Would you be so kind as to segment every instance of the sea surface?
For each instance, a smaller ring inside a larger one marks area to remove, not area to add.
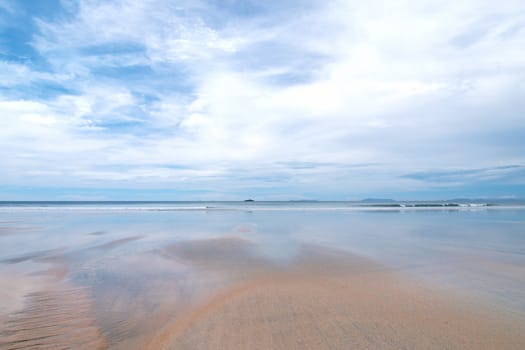
[[[133,336],[139,329],[147,329],[147,315],[161,310],[179,310],[181,301],[191,303],[226,285],[228,277],[191,259],[173,258],[166,249],[181,244],[221,239],[239,239],[251,243],[250,258],[264,259],[277,266],[288,266],[308,247],[322,247],[351,253],[439,289],[460,295],[525,319],[525,206],[519,204],[390,202],[385,203],[338,202],[0,202],[0,323],[28,306],[32,301],[31,297],[51,285],[59,285],[82,292],[102,332],[114,344]],[[212,246],[206,254],[216,254]],[[134,324],[125,323],[131,319],[136,319]],[[243,254],[238,263],[248,258]]]

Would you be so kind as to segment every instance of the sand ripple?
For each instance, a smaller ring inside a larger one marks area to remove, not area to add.
[[[5,322],[4,329],[0,330],[0,349],[4,350],[33,349],[64,349],[68,348],[81,349],[103,349],[107,348],[105,339],[96,325],[91,310],[91,303],[87,292],[81,288],[60,288],[31,293],[26,296],[26,307],[21,311],[11,314]]]

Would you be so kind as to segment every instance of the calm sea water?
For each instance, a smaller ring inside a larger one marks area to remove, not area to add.
[[[128,299],[156,300],[159,288],[168,288],[165,281],[175,281],[184,287],[176,292],[181,295],[194,293],[200,289],[212,288],[220,280],[212,275],[199,275],[199,268],[183,261],[167,261],[159,252],[173,243],[224,237],[240,237],[255,243],[259,254],[277,264],[290,264],[307,244],[343,250],[376,261],[384,266],[443,288],[476,297],[513,312],[525,315],[525,208],[521,206],[401,207],[391,206],[364,206],[356,203],[334,202],[297,203],[283,202],[248,203],[242,202],[100,202],[70,203],[2,202],[0,206],[0,287],[3,301],[39,287],[28,282],[23,287],[13,289],[13,275],[30,280],[59,263],[67,268],[66,278],[69,283],[87,288],[100,300],[110,300],[114,291],[125,291]],[[110,304],[101,304],[101,310],[108,310]]]

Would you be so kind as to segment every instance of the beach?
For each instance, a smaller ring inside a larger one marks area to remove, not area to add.
[[[53,212],[1,211],[2,243],[0,274],[0,349],[75,348],[84,349],[446,349],[525,349],[525,314],[523,291],[525,268],[522,243],[523,211],[373,212],[259,211],[160,211],[103,213],[83,210],[72,213],[63,209]],[[471,230],[476,229],[479,240],[474,244],[468,240]],[[49,237],[45,243],[30,245],[41,236]]]
[[[491,1],[374,1],[60,0],[0,0],[0,350],[220,350],[383,350],[484,350],[525,350],[525,0]]]
[[[449,348],[466,349],[518,349],[525,346],[524,325],[501,316],[452,296],[432,290],[374,263],[335,251],[327,250],[317,247],[305,247],[294,264],[284,271],[258,272],[250,271],[246,280],[225,290],[166,326],[149,345],[150,349],[177,349],[181,348],[216,349],[349,349],[391,349],[414,348],[437,349]],[[244,276],[245,268],[257,270],[255,266],[241,264],[236,269],[232,264],[226,271]],[[222,261],[212,261],[209,265],[220,266]]]

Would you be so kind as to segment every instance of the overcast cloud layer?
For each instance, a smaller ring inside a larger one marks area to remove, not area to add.
[[[18,1],[0,0],[0,199],[246,199],[357,199],[365,197],[392,197],[400,199],[525,196],[525,4],[524,0],[392,1],[276,1],[64,0]]]

